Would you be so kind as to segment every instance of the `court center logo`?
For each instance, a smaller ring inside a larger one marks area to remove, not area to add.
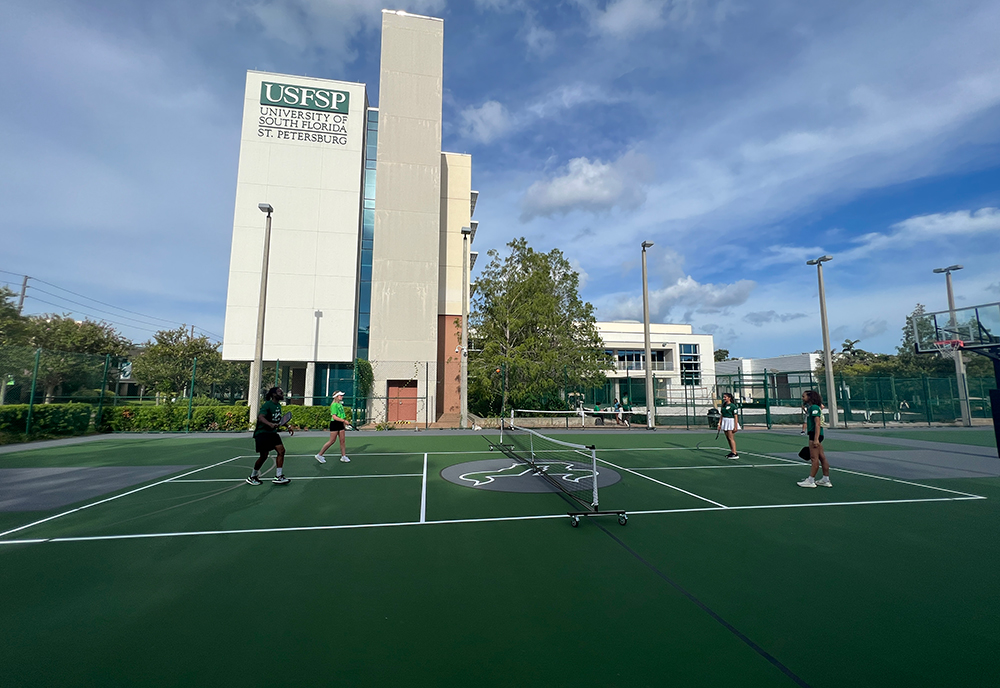
[[[538,493],[553,492],[556,488],[535,473],[530,466],[510,458],[501,458],[457,464],[446,468],[441,473],[442,478],[449,482],[466,487],[491,491],[525,493]],[[590,465],[580,462],[553,459],[536,461],[537,465],[552,478],[563,483],[566,489],[573,491],[592,490],[592,473]],[[599,489],[619,482],[622,478],[616,471],[599,465],[597,479]]]
[[[323,89],[269,82],[261,82],[260,105],[292,108],[340,114],[347,114],[349,110],[349,92],[329,89]]]

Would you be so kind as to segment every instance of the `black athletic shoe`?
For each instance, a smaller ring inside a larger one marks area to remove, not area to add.
[[[286,476],[280,475],[272,479],[272,483],[280,485],[285,485],[290,483],[290,479]]]
[[[246,482],[251,485],[262,485],[261,480],[256,476],[250,476],[246,478]]]

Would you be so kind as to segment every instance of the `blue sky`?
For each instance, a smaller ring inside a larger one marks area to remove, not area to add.
[[[832,340],[860,339],[862,349],[892,352],[907,315],[919,301],[935,311],[946,307],[944,280],[931,269],[960,262],[954,285],[959,306],[1000,300],[1000,2],[724,0],[415,0],[390,6],[445,19],[444,149],[472,154],[480,224],[474,248],[482,254],[522,235],[539,251],[559,247],[583,275],[583,296],[596,305],[599,319],[641,319],[640,243],[648,239],[653,320],[690,323],[737,356],[764,356],[815,350],[821,346],[815,270],[804,261],[830,252],[825,274]],[[162,3],[42,1],[0,5],[0,88],[7,97],[0,111],[0,191],[4,213],[0,270],[36,277],[64,289],[163,321],[107,315],[137,341],[168,320],[222,333],[245,71],[253,69],[365,82],[377,106],[380,3],[358,0],[166,0]],[[71,309],[101,317],[99,306],[43,283],[26,302],[26,313]],[[0,280],[21,283],[15,274],[0,273]]]

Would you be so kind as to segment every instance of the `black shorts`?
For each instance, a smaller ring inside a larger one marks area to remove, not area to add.
[[[332,420],[329,424],[329,432],[338,432],[346,429],[344,422]]]
[[[283,446],[281,438],[278,433],[263,433],[254,437],[257,452],[260,453],[269,452],[279,446]]]

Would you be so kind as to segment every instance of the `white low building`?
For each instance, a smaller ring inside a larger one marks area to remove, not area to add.
[[[716,376],[713,335],[707,334],[695,334],[690,324],[650,323],[650,367],[653,378],[654,395],[658,407],[673,406],[684,403],[685,399],[702,404],[711,400]],[[610,396],[640,412],[646,410],[645,376],[646,367],[643,323],[636,321],[599,322],[595,323],[606,350],[615,361],[615,368],[606,372]]]

